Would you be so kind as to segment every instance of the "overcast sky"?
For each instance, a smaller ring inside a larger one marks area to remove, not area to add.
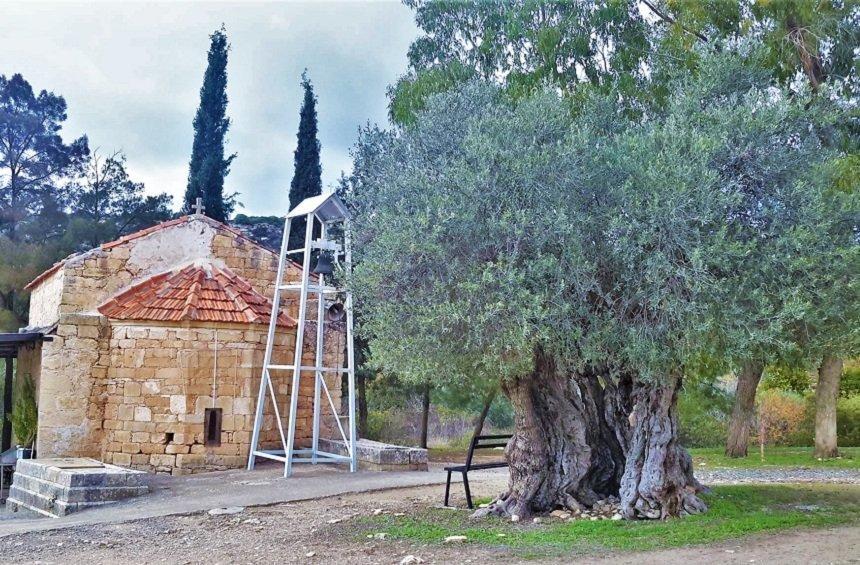
[[[227,191],[238,191],[245,208],[236,211],[251,214],[276,215],[286,214],[302,92],[299,83],[302,70],[307,67],[317,95],[324,187],[332,186],[343,171],[350,168],[349,152],[360,124],[387,122],[386,87],[405,72],[407,47],[417,34],[411,10],[396,2],[210,3],[0,3],[0,74],[21,73],[37,90],[46,89],[66,97],[69,118],[62,134],[68,140],[87,133],[91,148],[125,151],[133,180],[144,182],[148,193],[167,192],[174,196],[174,208],[180,204],[185,187],[192,140],[192,121],[199,99],[210,33],[224,23],[232,46],[228,68],[228,115],[233,119],[226,150],[238,153],[226,182]]]

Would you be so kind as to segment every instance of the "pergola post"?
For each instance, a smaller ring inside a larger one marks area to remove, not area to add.
[[[3,390],[3,405],[2,434],[0,434],[0,452],[4,452],[11,447],[12,431],[11,422],[9,419],[12,409],[12,400],[13,376],[14,368],[13,357],[4,357],[5,365],[5,374]]]

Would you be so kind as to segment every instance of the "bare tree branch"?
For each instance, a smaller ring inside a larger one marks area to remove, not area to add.
[[[662,20],[668,23],[678,23],[676,19],[669,14],[666,13],[657,8],[654,4],[648,0],[641,0],[649,9],[653,13]],[[706,43],[710,40],[702,33],[688,28],[680,24],[679,24],[684,31],[697,37],[701,41]]]

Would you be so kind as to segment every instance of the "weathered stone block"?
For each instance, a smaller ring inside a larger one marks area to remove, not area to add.
[[[139,327],[128,327],[126,330],[126,334],[128,338],[133,339],[145,339],[149,337],[149,331],[147,328]]]
[[[135,454],[140,453],[140,443],[129,442],[122,445],[122,452],[129,454]]]
[[[176,414],[184,414],[186,411],[186,395],[170,395],[170,401],[169,408],[171,413]]]
[[[113,464],[119,465],[126,466],[131,464],[131,455],[124,453],[113,453]]]
[[[158,466],[158,465],[171,467],[176,464],[176,456],[172,454],[155,454],[150,457],[151,464]]]
[[[151,434],[144,431],[139,432],[135,432],[131,433],[131,441],[137,443],[149,443]]]
[[[90,338],[97,339],[101,337],[100,335],[99,326],[86,326],[82,325],[77,327],[77,336],[84,338]]]
[[[152,380],[148,380],[143,382],[141,386],[141,393],[147,395],[156,395],[160,393],[161,386],[159,381]]]
[[[244,415],[251,414],[253,409],[252,410],[253,399],[246,397],[242,398],[233,398],[233,406],[232,410],[234,414],[240,415]]]

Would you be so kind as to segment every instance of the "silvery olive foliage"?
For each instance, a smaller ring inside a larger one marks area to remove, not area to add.
[[[630,368],[644,378],[658,378],[704,354],[730,356],[759,347],[790,348],[797,328],[814,312],[812,292],[845,273],[812,271],[825,260],[854,251],[849,217],[858,209],[850,194],[832,194],[828,165],[834,155],[822,142],[835,110],[805,107],[808,101],[773,87],[765,74],[751,71],[731,55],[711,55],[700,76],[676,80],[665,109],[635,119],[619,111],[611,96],[596,95],[575,107],[551,89],[513,102],[497,87],[476,81],[431,99],[410,127],[388,131],[369,128],[360,136],[354,173],[346,196],[353,210],[357,265],[352,281],[362,313],[362,332],[369,340],[373,363],[413,379],[491,379],[529,373],[536,351],[550,352],[569,367]],[[726,89],[727,76],[738,88]]]

